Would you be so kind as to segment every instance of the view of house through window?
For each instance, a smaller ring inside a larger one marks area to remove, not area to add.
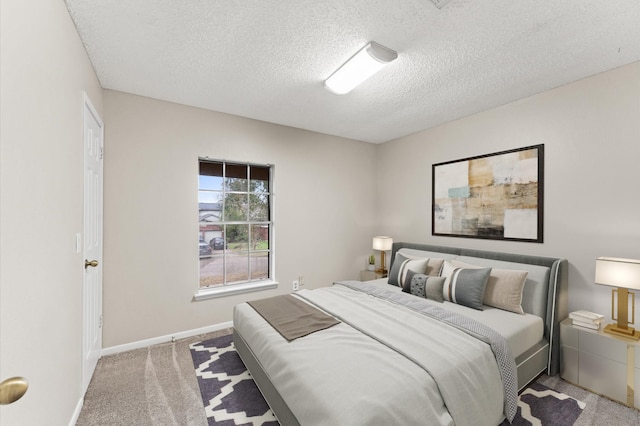
[[[231,285],[270,279],[271,196],[271,166],[224,162],[199,159],[199,238],[200,288]]]

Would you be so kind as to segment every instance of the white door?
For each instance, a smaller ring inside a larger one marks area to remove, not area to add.
[[[102,242],[103,220],[103,123],[85,93],[84,98],[84,199],[84,220],[83,243],[84,268],[83,297],[83,358],[82,387],[83,395],[88,386],[102,351]]]

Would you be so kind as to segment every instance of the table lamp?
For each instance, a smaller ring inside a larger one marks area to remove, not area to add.
[[[611,311],[612,319],[618,323],[605,326],[604,332],[636,340],[640,340],[640,332],[629,326],[629,324],[635,324],[635,293],[629,291],[629,289],[640,290],[640,260],[606,257],[598,257],[596,261],[595,280],[596,284],[611,286],[616,288],[612,289],[612,300]],[[628,298],[631,297],[631,306],[632,314],[630,323],[628,313],[629,303]],[[617,313],[614,308],[617,294]]]
[[[373,239],[373,250],[381,250],[381,263],[380,267],[376,272],[384,274],[388,272],[385,266],[385,251],[391,250],[393,242],[393,238],[386,236],[374,236]]]

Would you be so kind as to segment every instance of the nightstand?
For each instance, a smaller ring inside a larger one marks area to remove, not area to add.
[[[567,318],[560,324],[560,340],[561,360],[560,375],[562,379],[632,407],[640,408],[640,343],[605,333],[601,330],[594,330],[572,325],[571,319]]]
[[[361,270],[360,273],[360,280],[362,281],[366,281],[378,279],[387,277],[387,274],[381,273],[379,273],[375,271],[365,270]]]

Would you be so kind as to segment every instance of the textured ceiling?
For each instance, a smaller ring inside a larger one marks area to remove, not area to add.
[[[427,0],[65,0],[103,87],[120,91],[349,138],[376,143],[387,141],[566,84],[640,59],[640,0],[516,0],[451,0],[440,10]],[[347,95],[335,95],[324,88],[323,83],[341,64],[371,40],[397,51],[398,59]]]

